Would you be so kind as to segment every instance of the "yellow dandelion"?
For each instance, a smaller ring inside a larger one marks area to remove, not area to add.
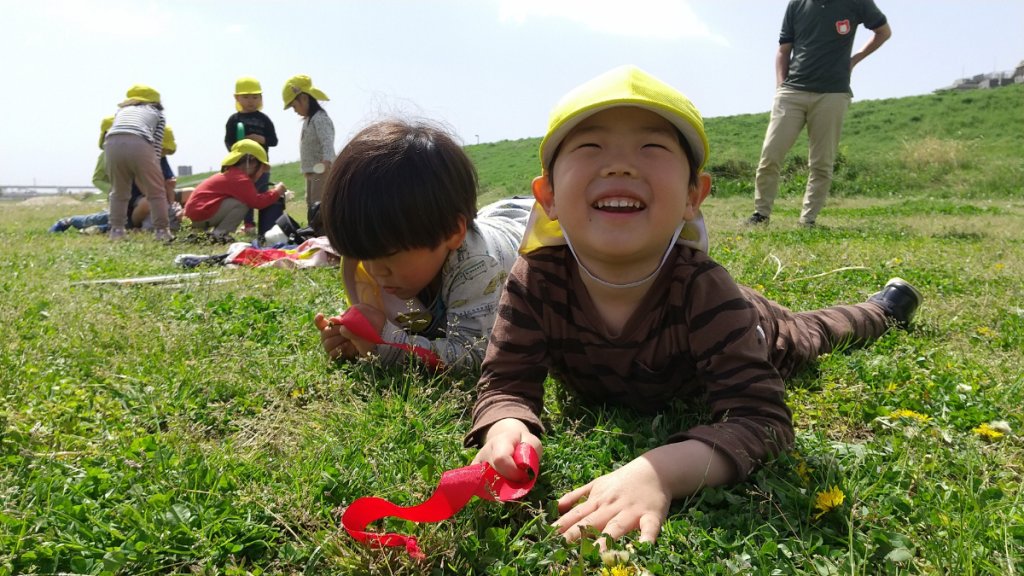
[[[979,336],[988,337],[992,336],[994,332],[992,329],[986,326],[981,326],[976,329],[976,332]]]
[[[300,397],[304,392],[305,391],[301,388],[297,388],[292,390],[290,396],[294,399]]]
[[[974,433],[983,438],[990,441],[995,441],[1001,439],[1005,434],[987,423],[984,423],[973,429]]]
[[[1005,268],[1005,264],[1001,263],[997,263],[994,265],[994,269],[997,271],[1001,271]]]
[[[801,460],[797,465],[796,472],[799,477],[804,485],[809,485],[811,480],[810,475],[812,471],[813,473],[813,468],[809,467],[805,462]]]
[[[819,511],[814,517],[816,520],[826,513],[839,507],[845,501],[845,494],[837,486],[833,486],[831,489],[817,493],[815,500],[815,509]]]
[[[915,420],[922,423],[929,421],[930,417],[926,415],[905,409],[897,409],[888,415],[890,419],[902,419]]]

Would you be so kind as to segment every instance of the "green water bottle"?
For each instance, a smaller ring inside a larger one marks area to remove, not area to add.
[[[236,142],[245,138],[245,128],[243,122],[238,122],[236,125]]]

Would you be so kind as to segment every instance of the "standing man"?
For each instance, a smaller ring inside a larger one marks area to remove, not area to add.
[[[751,225],[767,224],[777,192],[781,164],[803,128],[807,125],[809,174],[799,223],[805,226],[814,227],[817,215],[824,206],[831,186],[834,165],[844,117],[852,96],[850,81],[852,68],[891,38],[891,30],[885,15],[877,8],[873,0],[790,0],[783,20],[776,60],[776,94],[755,180],[755,213],[745,221]],[[856,53],[851,56],[856,29],[862,23],[874,36]]]

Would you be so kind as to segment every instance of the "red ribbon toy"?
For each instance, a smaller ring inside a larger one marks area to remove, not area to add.
[[[414,354],[431,369],[436,370],[442,366],[442,362],[435,352],[422,347],[384,341],[365,316],[357,308],[349,308],[340,316],[328,319],[330,323],[344,326],[359,338],[378,345],[382,344],[398,348]]]
[[[369,523],[387,517],[395,517],[416,522],[436,522],[448,519],[464,507],[475,496],[489,500],[506,501],[521,498],[532,489],[539,471],[539,458],[534,448],[526,443],[518,445],[512,457],[518,468],[532,475],[526,482],[513,482],[502,477],[486,462],[472,465],[444,472],[437,488],[428,500],[416,506],[402,507],[381,498],[365,497],[355,500],[343,513],[341,519],[342,526],[355,539],[371,546],[386,547],[404,546],[408,554],[415,559],[425,558],[414,537],[391,533],[369,533],[364,530]]]

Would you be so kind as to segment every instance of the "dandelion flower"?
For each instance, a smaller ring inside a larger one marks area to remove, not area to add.
[[[845,494],[837,486],[833,486],[832,488],[823,492],[819,492],[816,496],[815,501],[815,509],[819,511],[814,517],[816,520],[826,513],[839,507],[845,501]]]
[[[984,423],[973,429],[974,433],[983,438],[990,441],[995,441],[1000,439],[1006,434],[987,423]]]
[[[904,419],[915,420],[922,423],[929,421],[930,417],[926,415],[905,409],[897,409],[888,415],[890,419]]]
[[[600,554],[602,561],[605,566],[613,566],[626,563],[629,559],[630,553],[624,550],[606,550]]]

